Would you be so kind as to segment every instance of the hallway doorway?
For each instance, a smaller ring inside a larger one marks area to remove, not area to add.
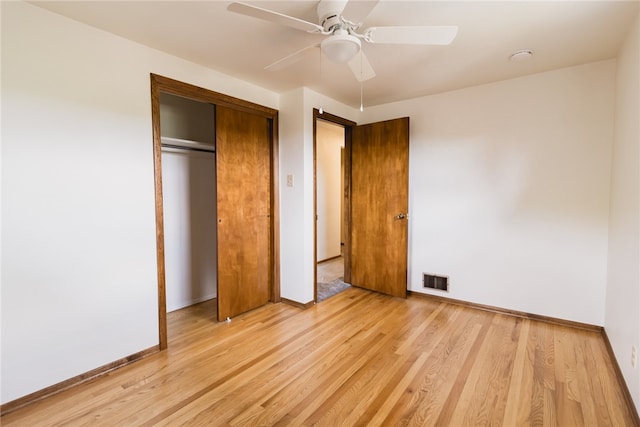
[[[349,196],[349,140],[353,123],[326,113],[319,114],[318,110],[314,110],[314,133],[315,221],[315,301],[319,302],[349,287]]]
[[[322,261],[317,264],[317,302],[320,302],[347,289],[351,286],[344,281],[344,258],[340,256],[329,260]]]

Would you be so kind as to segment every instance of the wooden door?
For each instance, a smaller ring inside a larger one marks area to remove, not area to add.
[[[271,184],[271,134],[269,121],[266,117],[238,110],[216,106],[216,122],[218,246],[218,294],[217,298],[218,320],[224,320],[268,303],[270,290],[271,240],[270,214]]]
[[[409,136],[409,117],[354,127],[352,136],[351,161],[351,284],[360,287],[395,296],[406,297],[407,281],[408,186]]]

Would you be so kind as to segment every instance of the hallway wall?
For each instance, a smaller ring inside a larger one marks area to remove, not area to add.
[[[344,127],[318,119],[316,134],[316,195],[317,217],[317,258],[318,262],[335,257],[340,256],[341,250],[342,198],[343,200],[341,153],[344,143]]]

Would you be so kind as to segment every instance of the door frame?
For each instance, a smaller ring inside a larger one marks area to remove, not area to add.
[[[164,253],[164,228],[162,182],[160,114],[160,93],[164,92],[198,101],[231,108],[263,116],[269,120],[271,135],[271,157],[270,161],[271,173],[271,215],[270,219],[272,260],[270,267],[270,302],[280,302],[280,280],[279,199],[279,173],[278,124],[278,110],[267,107],[227,95],[158,75],[150,73],[151,93],[154,175],[156,230],[156,241],[159,341],[160,351],[168,347],[167,328],[165,260]]]
[[[351,141],[353,128],[357,123],[329,113],[325,111],[321,113],[319,109],[315,108],[313,110],[313,192],[314,216],[314,303],[318,301],[317,290],[317,224],[317,160],[316,156],[317,142],[317,120],[319,119],[339,125],[343,126],[345,131],[344,136],[345,140],[344,163],[344,222],[343,226],[345,231],[344,236],[344,281],[349,284],[351,280],[351,208],[350,204],[351,194]]]

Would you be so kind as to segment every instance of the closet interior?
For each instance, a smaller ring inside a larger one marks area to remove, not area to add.
[[[216,200],[215,105],[165,93],[160,93],[160,121],[162,152],[162,183],[164,226],[166,307],[169,312],[217,297],[217,213]]]

